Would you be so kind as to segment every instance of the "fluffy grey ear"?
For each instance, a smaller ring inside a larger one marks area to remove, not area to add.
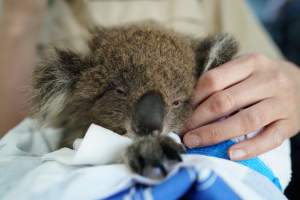
[[[198,66],[197,71],[197,75],[199,75],[210,69],[218,66],[232,59],[233,56],[237,53],[238,49],[238,44],[236,40],[231,36],[228,34],[221,33],[213,36],[209,36],[200,41],[196,47],[196,58]]]
[[[33,80],[32,113],[35,117],[40,119],[49,117],[54,118],[60,113],[64,106],[65,100],[70,93],[76,82],[80,77],[80,74],[87,66],[83,61],[79,55],[73,52],[66,50],[60,50],[56,49],[48,52],[48,54],[44,60],[38,64],[33,73]]]

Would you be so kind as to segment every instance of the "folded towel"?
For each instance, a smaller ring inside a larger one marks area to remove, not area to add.
[[[218,144],[206,147],[196,148],[186,150],[188,154],[197,154],[216,157],[225,159],[229,160],[230,159],[227,153],[229,148],[234,144],[235,144],[235,142],[231,140],[229,140]],[[254,170],[268,178],[269,180],[275,184],[277,188],[281,190],[282,188],[279,180],[278,177],[276,177],[272,171],[262,160],[257,157],[246,160],[236,161],[234,162],[236,162],[243,165],[248,167]]]
[[[225,183],[223,179],[210,169],[203,169],[199,171],[191,167],[183,167],[178,169],[178,170],[175,174],[164,181],[157,185],[152,186],[148,186],[140,182],[135,183],[135,185],[131,187],[121,191],[107,198],[107,200],[138,199],[153,199],[157,200],[172,199],[181,199],[179,198],[188,199],[226,199],[237,200],[242,198],[232,190],[229,185]],[[176,190],[173,189],[176,185]]]

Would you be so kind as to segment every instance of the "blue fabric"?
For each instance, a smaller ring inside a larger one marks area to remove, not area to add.
[[[195,148],[191,149],[187,149],[187,153],[190,154],[197,154],[216,157],[226,159],[230,159],[227,152],[230,147],[234,144],[236,143],[231,140],[229,140],[215,145],[204,147]],[[236,161],[236,162],[248,167],[267,177],[270,180],[281,190],[282,190],[279,180],[273,173],[271,169],[262,161],[259,158],[255,157],[256,158],[248,159],[249,160]]]
[[[164,199],[173,200],[182,198],[186,199],[197,200],[195,199],[207,200],[222,199],[239,200],[240,198],[217,174],[210,170],[208,175],[203,179],[198,178],[199,173],[201,173],[190,167],[182,167],[178,172],[161,183],[157,185],[151,187],[151,186],[144,185],[137,183],[133,186],[110,197],[106,200],[119,200],[123,199],[142,200],[146,199],[161,200],[166,200]]]

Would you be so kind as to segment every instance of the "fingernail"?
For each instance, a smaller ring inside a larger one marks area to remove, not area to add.
[[[229,156],[231,160],[238,160],[243,159],[247,154],[245,153],[247,152],[241,149],[235,149],[237,150],[232,150],[229,152]]]
[[[184,142],[187,146],[191,148],[194,147],[198,146],[200,144],[200,140],[198,136],[191,134],[184,137]]]

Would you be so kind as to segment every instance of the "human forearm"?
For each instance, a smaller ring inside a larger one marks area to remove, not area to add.
[[[28,10],[26,12],[19,8],[16,8],[11,5],[13,1],[7,2],[4,6],[5,11],[0,22],[0,37],[2,41],[0,47],[0,112],[0,135],[6,132],[26,116],[28,112],[28,98],[30,95],[29,87],[31,78],[31,73],[36,60],[36,46],[42,23],[42,12],[37,10],[44,8]],[[29,7],[21,7],[26,10]],[[26,6],[28,6],[28,2],[26,2]]]

